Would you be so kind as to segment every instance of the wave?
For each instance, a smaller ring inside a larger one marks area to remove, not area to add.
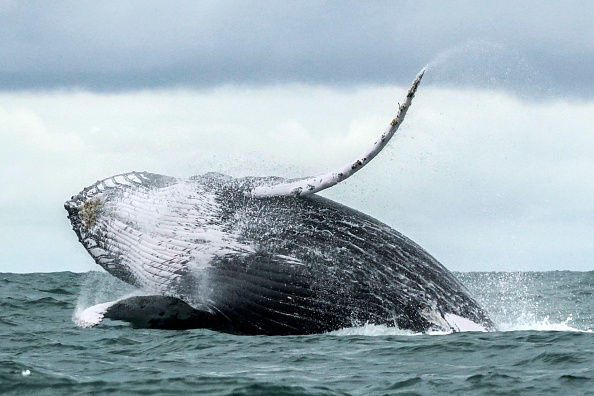
[[[550,331],[573,332],[593,333],[593,329],[581,329],[571,326],[570,323],[574,320],[571,314],[566,320],[559,322],[551,321],[548,316],[543,319],[542,320],[530,323],[523,322],[513,323],[502,323],[498,324],[498,329],[503,332],[518,331]]]
[[[566,320],[559,322],[551,321],[549,317],[530,323],[522,321],[515,323],[496,323],[498,330],[494,333],[534,331],[542,331],[590,333],[594,333],[592,329],[580,329],[570,325],[573,319],[570,315]],[[346,328],[327,333],[328,335],[343,336],[409,336],[434,335],[441,336],[455,333],[452,331],[433,331],[425,333],[418,333],[406,330],[402,330],[396,327],[381,325],[367,324],[362,326]],[[477,332],[470,330],[463,330],[458,333]]]

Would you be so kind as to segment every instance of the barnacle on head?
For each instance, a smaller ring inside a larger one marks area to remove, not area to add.
[[[91,228],[95,224],[97,213],[101,206],[101,202],[98,197],[94,197],[87,200],[81,205],[79,212],[79,216],[82,222],[87,229]]]

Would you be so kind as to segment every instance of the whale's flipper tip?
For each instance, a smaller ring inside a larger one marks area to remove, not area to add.
[[[77,326],[84,328],[94,327],[99,325],[103,320],[109,308],[116,304],[119,300],[109,302],[97,304],[75,313],[73,319]]]

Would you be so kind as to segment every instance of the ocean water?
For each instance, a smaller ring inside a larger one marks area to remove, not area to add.
[[[594,395],[594,272],[490,273],[460,273],[456,274],[490,313],[501,331],[491,333],[413,334],[381,326],[367,326],[318,335],[281,337],[228,335],[205,330],[171,331],[135,329],[123,323],[107,320],[97,328],[78,328],[74,321],[75,312],[90,305],[127,292],[126,287],[106,273],[62,273],[44,274],[0,274],[0,394],[82,395],[86,394],[163,395],[203,394],[226,395],[513,395]]]

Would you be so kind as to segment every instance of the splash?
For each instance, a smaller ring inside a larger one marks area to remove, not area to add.
[[[507,323],[501,323],[497,325],[501,332],[523,331],[549,331],[572,332],[594,333],[594,331],[590,329],[581,329],[571,326],[569,323],[573,321],[573,317],[571,314],[567,319],[559,323],[550,320],[549,316],[548,316],[541,320],[529,323],[525,322]]]
[[[424,335],[437,336],[442,336],[455,333],[454,331],[432,330],[425,333],[415,332],[408,330],[403,330],[396,327],[384,325],[367,324],[362,326],[341,329],[326,333],[327,335],[338,336],[364,336],[368,337],[389,336],[420,336]],[[477,332],[474,330],[462,330],[459,332]]]
[[[437,55],[434,59],[427,64],[426,69],[432,69],[437,68],[448,63],[455,59],[460,59],[466,54],[478,54],[479,56],[483,56],[487,54],[491,51],[501,51],[506,48],[502,45],[497,43],[480,40],[471,40],[451,48],[444,50]]]
[[[401,329],[395,326],[379,325],[366,323],[365,325],[341,329],[326,333],[327,335],[346,336],[409,336],[432,335],[446,335],[454,333],[456,331],[450,330],[431,330],[425,333],[409,331]],[[461,322],[456,323],[456,328],[460,330],[457,332],[486,332],[481,326],[466,320],[466,321],[471,323],[465,327],[460,327]],[[455,315],[449,315],[458,317]]]
[[[547,76],[517,50],[500,43],[482,40],[469,40],[461,44],[443,51],[427,64],[426,69],[430,71],[427,77],[429,82],[457,89],[469,86],[475,88],[491,90],[505,90],[513,92],[523,98],[533,100],[538,98],[551,96],[552,86],[551,78]]]
[[[133,296],[138,295],[140,291],[111,276],[104,272],[92,271],[87,274],[86,279],[82,285],[72,317],[73,322],[80,327],[86,327],[89,322],[88,313],[87,308],[103,303]]]
[[[487,311],[500,331],[567,331],[592,332],[592,313],[576,308],[584,305],[575,303],[589,298],[589,292],[583,293],[582,277],[581,273],[531,272],[496,272],[494,273],[457,273],[458,277]]]
[[[366,324],[366,325],[356,327],[346,328],[341,329],[334,331],[325,333],[329,335],[342,336],[386,336],[401,335],[408,336],[421,335],[422,333],[413,332],[409,330],[402,330],[396,327],[389,327],[385,325]]]
[[[396,327],[391,327],[384,325],[378,325],[369,324],[358,327],[346,328],[327,333],[327,335],[340,336],[364,336],[368,337],[395,336],[419,336],[423,335],[436,336],[442,336],[456,333],[451,331],[430,331],[426,333],[420,333],[407,330],[402,330]],[[551,321],[549,317],[533,322],[497,323],[498,330],[496,333],[518,332],[529,331],[548,331],[569,332],[594,333],[594,331],[589,329],[584,330],[572,326],[571,323],[573,319],[570,315],[565,321],[559,322]],[[459,333],[474,332],[477,331],[469,329],[459,331]]]
[[[590,309],[592,279],[581,273],[559,272],[492,272],[490,273],[457,273],[456,275],[488,312],[495,323],[499,334],[511,332],[544,331],[594,333],[592,321],[594,311]],[[338,330],[329,334],[341,336],[412,336],[421,334],[386,326],[368,325]],[[432,335],[446,335],[454,332],[434,331],[425,334]],[[464,325],[459,332],[471,332],[477,330]]]

